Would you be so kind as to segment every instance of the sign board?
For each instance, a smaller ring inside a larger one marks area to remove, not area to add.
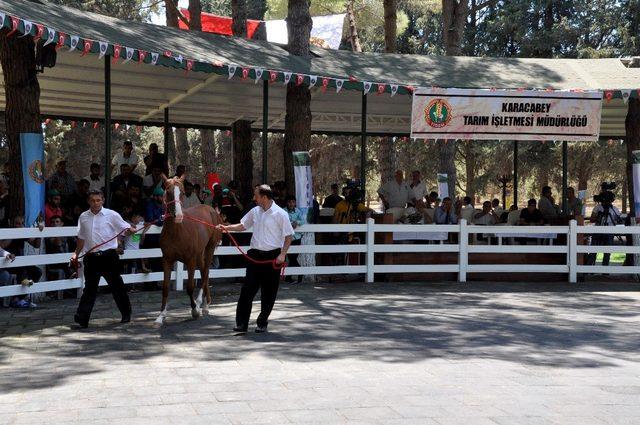
[[[422,88],[414,91],[412,111],[411,137],[426,139],[523,140],[544,141],[597,141],[599,136],[602,102],[602,92],[585,92],[459,89]]]
[[[441,200],[447,197],[449,197],[449,185],[448,174],[438,173],[437,178],[439,197]]]

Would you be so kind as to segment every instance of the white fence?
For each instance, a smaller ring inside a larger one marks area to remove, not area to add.
[[[291,247],[289,252],[320,254],[353,253],[364,254],[364,265],[338,265],[306,267],[286,267],[286,275],[332,275],[363,274],[367,282],[373,282],[375,273],[457,273],[459,282],[467,282],[467,273],[560,273],[567,274],[569,282],[577,282],[578,273],[640,274],[640,266],[591,266],[578,264],[579,254],[597,253],[623,253],[640,254],[640,246],[594,246],[578,244],[579,235],[594,234],[640,235],[640,227],[617,226],[613,227],[578,226],[574,220],[567,226],[488,226],[468,225],[464,219],[457,225],[407,225],[375,224],[372,218],[366,224],[350,225],[305,225],[295,230],[306,233],[356,233],[364,236],[364,243],[329,245],[304,245]],[[469,262],[470,254],[565,254],[566,261],[561,264],[474,264]],[[457,253],[457,264],[376,264],[376,254],[386,253]],[[12,285],[0,287],[0,297],[78,288],[82,288],[83,282],[81,278],[50,281],[43,280],[30,287]],[[440,234],[444,232],[457,234],[456,243],[435,243],[417,242],[397,244],[375,243],[376,234],[385,233]],[[45,228],[42,232],[35,228],[23,229],[0,229],[0,240],[35,238],[74,237],[77,231],[75,227]],[[0,259],[0,268],[12,268],[26,266],[42,266],[68,263],[71,253],[21,256],[11,262]],[[163,280],[163,272],[123,274],[124,283],[154,282]],[[121,256],[122,260],[161,257],[160,248],[127,251]],[[211,269],[210,278],[243,277],[245,272],[244,268]],[[187,272],[179,262],[171,275],[177,289],[182,291]],[[549,242],[537,245],[504,245],[503,239],[524,238],[534,238]],[[221,246],[215,251],[218,256],[240,255],[234,246]],[[480,233],[498,241],[497,245],[469,243],[470,239],[475,241]],[[566,235],[566,244],[553,244],[558,235]],[[160,229],[154,226],[146,234],[158,234]],[[201,277],[196,270],[196,278]]]

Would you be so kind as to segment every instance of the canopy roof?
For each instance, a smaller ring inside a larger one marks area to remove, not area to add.
[[[112,100],[112,119],[117,122],[162,125],[164,108],[169,107],[171,125],[226,128],[237,119],[251,120],[255,129],[262,129],[262,84],[254,84],[256,70],[263,69],[262,80],[270,80],[272,70],[276,78],[269,91],[269,128],[276,131],[284,128],[286,87],[282,82],[290,75],[293,82],[299,74],[305,84],[310,84],[310,76],[318,76],[317,83],[312,89],[313,132],[360,133],[362,91],[371,83],[367,111],[367,131],[373,134],[406,134],[410,133],[411,93],[413,87],[508,88],[611,90],[612,99],[604,100],[601,135],[607,137],[623,136],[626,111],[622,96],[625,91],[635,98],[640,87],[640,69],[625,67],[619,59],[539,59],[456,57],[362,53],[312,48],[312,58],[302,58],[289,54],[284,46],[266,42],[187,31],[150,24],[127,21],[52,4],[41,0],[0,0],[4,28],[17,25],[18,33],[38,34],[37,24],[44,25],[43,40],[53,36],[53,42],[60,43],[56,66],[39,75],[41,90],[41,112],[47,116],[94,121],[104,118],[104,60],[97,59],[102,44],[108,55],[114,55],[117,45],[122,47],[120,58],[111,68]],[[126,48],[132,53],[132,61],[123,64]],[[70,52],[73,35],[79,37],[77,48]],[[84,41],[90,41],[88,54],[83,55]],[[4,104],[4,86],[0,84],[0,101]],[[139,64],[140,50],[147,53]],[[327,89],[322,89],[323,78],[327,78]],[[342,83],[344,88],[338,93],[335,87]],[[61,33],[67,36],[60,42]]]

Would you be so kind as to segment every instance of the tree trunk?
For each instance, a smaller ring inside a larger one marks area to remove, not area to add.
[[[9,149],[11,178],[9,187],[10,207],[8,214],[10,218],[24,214],[24,194],[21,162],[20,133],[42,133],[39,103],[40,89],[37,77],[34,44],[32,37],[20,37],[16,34],[9,39],[7,37],[8,30],[1,30],[0,35],[0,62],[3,72],[5,95],[6,99],[5,110],[6,135]]]
[[[446,56],[460,56],[462,51],[461,42],[467,17],[469,12],[468,0],[442,0],[443,37]]]
[[[625,129],[626,131],[625,142],[627,150],[627,161],[626,172],[628,187],[628,192],[630,212],[631,216],[635,216],[634,193],[634,186],[632,170],[633,160],[633,151],[640,150],[640,98],[630,98],[628,101],[628,110],[625,121]]]
[[[231,0],[232,14],[232,32],[234,36],[246,38],[247,34],[247,17],[246,0]]]
[[[465,159],[464,157],[465,162],[466,184],[465,188],[466,196],[470,197],[474,203],[475,201],[475,180],[476,158],[473,151],[473,145],[474,141],[467,140],[464,143]]]
[[[311,96],[309,87],[305,85],[296,86],[295,82],[290,82],[287,86],[285,128],[285,137],[283,149],[285,173],[285,182],[289,193],[295,193],[295,184],[292,151],[308,151],[310,147],[311,133],[311,123],[312,117],[310,108]],[[288,31],[288,45],[290,54],[303,57],[310,57],[310,36],[312,25],[309,0],[289,0],[288,5],[287,27]]]
[[[166,151],[165,154],[167,157],[168,164],[170,169],[174,169],[177,167],[176,150],[176,136],[174,131],[171,127],[169,130],[168,149],[168,154]]]
[[[396,53],[397,25],[396,0],[384,0],[384,20],[385,42],[385,53]]]
[[[176,162],[175,166],[183,165],[187,165],[189,161],[190,148],[188,140],[187,132],[187,128],[177,128],[175,131],[175,147],[174,151],[176,152]]]
[[[193,31],[202,31],[202,26],[201,15],[202,9],[200,0],[189,0],[188,6],[189,16],[189,29]]]
[[[216,158],[215,139],[215,135],[214,130],[200,130],[201,150],[201,166],[205,177],[207,173],[216,171]]]
[[[170,27],[179,28],[179,23],[178,25],[179,20],[177,10],[177,0],[165,0],[165,8],[166,26]]]
[[[449,196],[453,199],[455,198],[456,190],[456,175],[455,160],[456,146],[454,141],[450,140],[447,141],[440,139],[437,142],[439,158],[439,172],[442,173],[447,174],[448,178],[448,184]]]
[[[347,5],[347,14],[349,25],[350,42],[352,46],[352,51],[357,52],[362,52],[362,49],[360,41],[357,30],[354,11],[354,0],[348,0]]]
[[[247,19],[253,19],[263,21],[267,10],[267,0],[250,0],[249,6],[247,9]],[[267,40],[266,30],[266,26],[263,22],[258,28],[254,34],[253,40]]]
[[[251,122],[246,120],[240,120],[233,123],[232,132],[232,138],[234,170],[233,179],[237,181],[240,185],[241,191],[243,198],[248,196],[252,193],[253,173],[252,139],[251,126]]]

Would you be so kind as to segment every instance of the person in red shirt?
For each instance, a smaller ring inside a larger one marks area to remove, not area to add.
[[[61,207],[61,197],[60,193],[56,190],[50,190],[48,193],[48,199],[45,205],[45,222],[46,226],[52,226],[51,219],[54,216],[59,216],[63,217],[64,215],[63,209]]]

